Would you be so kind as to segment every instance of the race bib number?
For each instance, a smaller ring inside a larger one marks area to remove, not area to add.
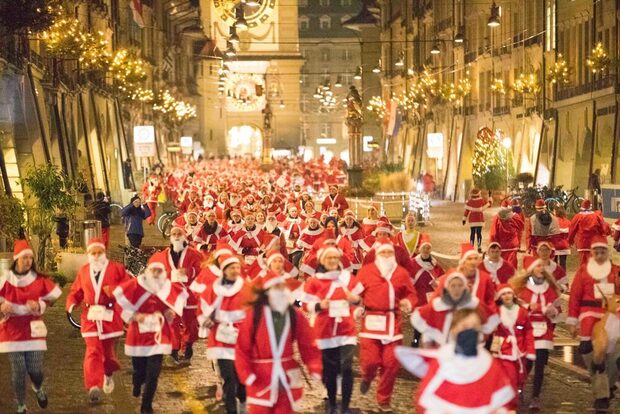
[[[239,330],[231,324],[222,323],[217,326],[216,332],[216,340],[223,343],[232,345],[236,344],[238,336]]]
[[[147,315],[143,321],[138,323],[139,333],[156,333],[161,331],[162,327],[160,318],[155,314]]]
[[[333,318],[337,318],[348,317],[350,316],[350,306],[347,300],[329,300],[329,316]]]
[[[186,283],[188,282],[188,278],[184,270],[174,269],[176,270],[172,270],[171,275],[171,282],[176,283]]]
[[[30,322],[31,336],[33,338],[43,338],[47,336],[47,330],[46,326],[42,320],[33,320]]]
[[[594,290],[595,298],[598,299],[603,299],[603,295],[607,297],[613,296],[614,292],[614,287],[615,287],[613,283],[598,283],[594,285]]]
[[[111,322],[113,318],[114,313],[112,309],[109,309],[104,306],[100,305],[91,305],[88,310],[87,319],[91,321],[102,321]]]
[[[293,249],[295,246],[295,240],[288,239],[286,242],[286,245],[287,249]]]
[[[533,332],[534,337],[540,337],[544,335],[547,331],[547,323],[543,321],[541,322],[532,322]]]
[[[367,330],[374,331],[379,331],[383,332],[386,331],[387,325],[387,317],[384,315],[367,315],[365,318],[364,323]]]
[[[490,351],[493,353],[500,353],[502,345],[504,341],[504,338],[500,336],[494,336],[491,344]]]
[[[300,368],[296,368],[286,371],[288,377],[290,381],[290,387],[293,388],[303,388],[304,385],[302,376]]]

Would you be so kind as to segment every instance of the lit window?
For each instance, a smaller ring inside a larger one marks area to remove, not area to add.
[[[331,27],[331,17],[326,15],[324,15],[320,17],[320,28],[324,30],[332,28]]]

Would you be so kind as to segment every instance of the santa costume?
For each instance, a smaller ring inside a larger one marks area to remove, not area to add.
[[[413,259],[417,254],[420,246],[421,240],[421,233],[415,229],[405,230],[399,232],[395,237],[395,245],[399,246],[403,248],[408,252],[409,256]]]
[[[296,343],[300,356],[313,378],[320,379],[322,370],[321,355],[315,343],[315,336],[304,315],[287,303],[291,291],[300,286],[293,280],[270,273],[260,281],[258,286],[265,291],[269,299],[269,304],[257,303],[247,310],[247,316],[240,326],[235,355],[235,366],[240,382],[246,386],[248,409],[249,414],[291,414],[299,410],[303,394],[304,382],[300,366],[294,358],[294,343]],[[289,285],[288,289],[276,289],[283,284]]]
[[[503,294],[509,292],[513,294],[513,303],[509,306],[502,304],[498,306],[500,318],[500,323],[493,334],[491,350],[495,357],[499,359],[515,390],[522,393],[527,377],[526,360],[534,361],[536,357],[534,343],[533,330],[527,309],[517,304],[513,288],[507,284],[500,284],[497,293],[498,303]],[[518,399],[516,395],[508,407],[514,410],[518,409]]]
[[[486,255],[480,265],[480,269],[486,272],[490,275],[493,282],[497,285],[505,283],[516,273],[516,268],[508,261],[501,257],[496,261],[491,261],[488,255]],[[488,249],[489,249],[493,246],[501,247],[498,242],[494,241],[489,244]]]
[[[349,208],[348,202],[344,196],[338,192],[338,185],[330,185],[329,187],[330,193],[325,198],[322,203],[321,207],[323,211],[328,211],[334,207],[338,212],[338,216],[342,216],[345,210]]]
[[[590,255],[590,248],[593,238],[600,236],[607,236],[611,234],[611,229],[600,212],[591,210],[591,204],[590,200],[583,200],[580,212],[575,215],[572,219],[568,235],[568,240],[570,245],[575,245],[580,256],[580,264],[586,264]]]
[[[520,237],[524,229],[524,223],[521,215],[515,214],[512,210],[512,205],[506,200],[503,201],[499,213],[493,217],[491,225],[489,237],[491,242],[497,242],[502,250],[502,257],[515,268],[517,267],[517,251],[519,250],[521,241]]]
[[[462,225],[468,224],[470,228],[470,244],[473,246],[476,240],[478,249],[481,249],[482,235],[482,229],[485,223],[484,211],[489,207],[491,202],[482,198],[481,191],[474,187],[470,192],[470,198],[466,201],[464,213],[462,221]]]
[[[107,259],[105,255],[105,245],[102,240],[95,238],[88,242],[89,263],[82,266],[76,276],[66,301],[66,310],[70,314],[76,306],[82,306],[81,319],[81,333],[86,345],[83,368],[84,372],[84,383],[86,390],[93,391],[91,398],[97,400],[99,391],[103,389],[107,394],[113,390],[112,374],[120,369],[120,364],[115,353],[116,339],[124,334],[120,308],[116,303],[113,292],[116,287],[131,277],[122,264]],[[92,250],[98,248],[103,249],[103,255],[93,258],[90,254]]]
[[[363,232],[365,236],[371,235],[374,231],[378,223],[379,219],[377,218],[372,218],[368,216],[363,218],[361,223],[361,227]],[[368,205],[368,211],[373,210],[378,216],[378,207],[374,204]]]
[[[158,175],[154,174],[151,174],[144,184],[142,190],[143,194],[143,198],[148,207],[152,214],[146,219],[147,223],[153,225],[155,222],[157,216],[156,211],[159,196],[162,191],[162,184]]]
[[[376,399],[380,406],[389,407],[392,393],[399,367],[394,355],[394,348],[402,343],[402,325],[403,315],[398,307],[404,302],[411,310],[416,304],[417,296],[410,276],[406,269],[398,265],[395,259],[386,261],[383,257],[377,257],[374,262],[362,266],[357,276],[360,288],[352,292],[361,296],[364,305],[362,327],[360,334],[360,364],[362,372],[362,386],[366,391],[376,375],[380,371],[380,377]],[[378,256],[383,250],[390,250],[394,253],[394,247],[388,239],[381,239],[375,250]]]
[[[439,277],[444,274],[444,270],[432,255],[425,259],[420,255],[417,255],[412,261],[412,275],[414,287],[417,295],[417,306],[422,306],[426,304],[429,298],[435,290],[435,286]],[[431,246],[430,235],[422,233],[420,237],[420,248],[426,245]]]
[[[462,414],[466,413],[477,414],[508,414],[507,406],[515,396],[515,392],[499,361],[491,356],[487,350],[479,345],[475,356],[465,355],[457,352],[457,347],[455,343],[449,343],[437,349],[416,349],[405,347],[397,347],[395,354],[398,359],[405,369],[421,379],[414,401],[417,413],[424,414]]]

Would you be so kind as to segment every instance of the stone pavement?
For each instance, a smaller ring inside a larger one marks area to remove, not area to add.
[[[69,325],[64,315],[64,297],[58,303],[50,309],[46,318],[49,331],[48,351],[45,357],[46,389],[49,395],[50,403],[47,410],[38,410],[32,391],[28,396],[28,406],[33,413],[86,413],[99,414],[136,412],[140,402],[131,396],[131,364],[129,359],[123,355],[122,340],[117,347],[123,368],[120,374],[115,376],[116,390],[98,406],[89,406],[82,382],[82,361],[84,346],[78,332]],[[196,347],[193,365],[185,368],[166,368],[161,375],[155,406],[157,412],[166,414],[197,413],[224,414],[223,405],[215,399],[216,377],[210,363],[205,358],[206,350],[202,341]],[[588,384],[570,371],[550,364],[543,391],[544,405],[542,413],[587,413],[591,401]],[[460,243],[468,239],[468,228],[461,225],[462,205],[441,202],[431,209],[431,223],[426,229],[431,235],[435,250],[450,255],[457,255]],[[401,369],[394,394],[393,408],[396,413],[414,413],[412,396],[418,382]],[[13,412],[14,408],[7,358],[0,354],[0,365],[5,375],[0,375],[0,414]],[[364,414],[377,412],[374,402],[374,386],[365,397],[358,393],[359,373],[356,363],[356,383],[352,406]],[[324,390],[320,389],[307,389],[302,414],[324,413]],[[152,228],[147,228],[146,245],[163,245],[166,241]],[[119,225],[112,232],[112,247],[123,242],[122,229]],[[407,326],[406,333],[408,342],[412,330]],[[560,338],[562,344],[571,343],[565,338]],[[566,355],[570,354],[572,347],[568,346]],[[113,256],[118,254],[118,249],[114,248]],[[69,291],[67,285],[63,297]],[[571,260],[570,265],[574,268],[575,263]]]

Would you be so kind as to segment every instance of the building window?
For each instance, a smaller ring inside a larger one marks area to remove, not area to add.
[[[347,86],[352,84],[352,76],[354,76],[350,73],[346,73],[342,75],[342,81],[343,85]]]
[[[350,50],[348,49],[344,49],[342,53],[342,59],[346,61],[348,61],[352,59],[352,54]]]
[[[331,137],[331,124],[327,123],[322,123],[321,126],[321,136],[324,137]]]
[[[327,15],[324,15],[320,17],[320,27],[322,30],[326,30],[331,28],[331,17]]]
[[[299,27],[301,31],[305,31],[308,30],[309,26],[309,18],[306,16],[301,16],[299,19]]]
[[[330,5],[330,0],[320,0],[320,6],[325,7],[329,7]]]
[[[328,49],[322,49],[321,52],[321,61],[325,62],[330,61],[330,50]]]

